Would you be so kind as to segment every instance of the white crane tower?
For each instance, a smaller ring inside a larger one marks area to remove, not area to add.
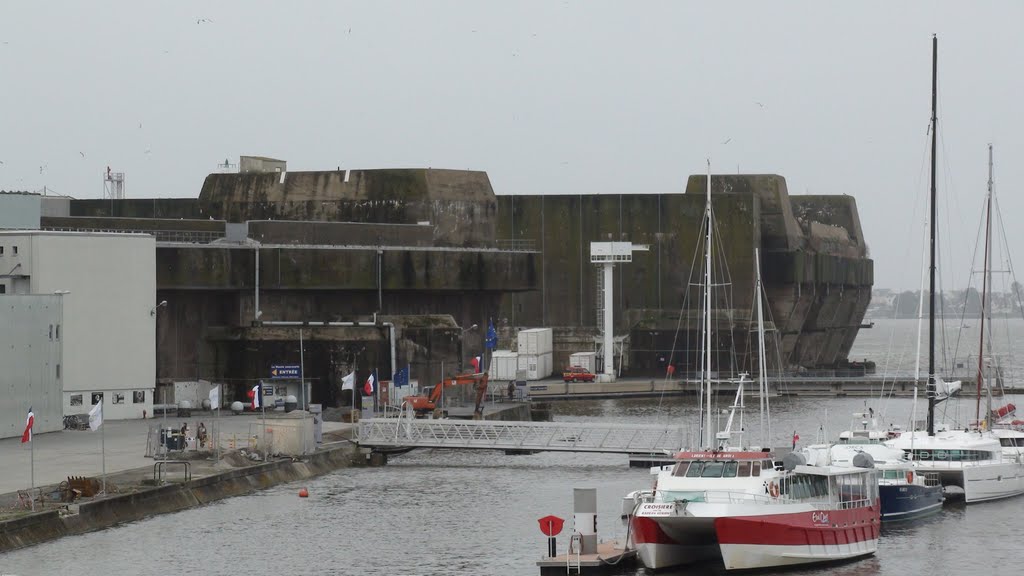
[[[601,381],[615,381],[614,361],[613,280],[613,270],[616,263],[632,263],[632,252],[637,251],[649,251],[649,245],[633,244],[629,242],[591,242],[590,250],[591,254],[591,263],[603,268],[598,277],[598,313],[597,322],[602,334],[603,362],[603,370],[600,376]]]

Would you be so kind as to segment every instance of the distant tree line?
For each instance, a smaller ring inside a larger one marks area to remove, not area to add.
[[[921,301],[921,291],[903,291],[887,297],[873,297],[872,303],[869,309],[869,316],[876,318],[916,318]],[[979,317],[982,309],[981,294],[977,288],[970,287],[965,290],[957,290],[939,293],[936,302],[936,311],[947,317],[956,316]],[[1024,286],[1015,281],[1007,292],[992,292],[991,297],[990,308],[995,316],[1020,316],[1022,300],[1024,300]],[[924,314],[928,312],[928,291],[924,291]]]

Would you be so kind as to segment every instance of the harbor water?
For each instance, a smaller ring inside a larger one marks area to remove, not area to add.
[[[17,575],[84,574],[159,576],[170,574],[393,575],[536,575],[535,563],[547,550],[536,520],[551,513],[566,518],[571,528],[573,487],[593,487],[598,489],[600,538],[626,535],[620,516],[620,498],[629,491],[652,485],[648,470],[627,468],[625,456],[552,453],[513,456],[487,451],[421,450],[393,458],[386,467],[345,469],[300,485],[286,485],[205,506],[0,555],[0,573]],[[916,524],[885,526],[877,555],[847,564],[804,569],[795,573],[848,575],[965,574],[991,567],[1013,574],[1021,567],[1015,534],[1024,528],[1024,499],[970,505],[947,504],[939,514]],[[909,423],[913,409],[911,399],[817,398],[784,397],[772,401],[772,445],[788,447],[795,430],[803,445],[824,434],[833,437],[851,425],[851,414],[870,405],[885,425]],[[662,399],[594,400],[552,404],[555,419],[612,422],[693,422],[697,399],[675,397]],[[757,442],[760,431],[754,398],[745,425],[749,442]],[[671,574],[716,574],[724,571],[714,564]],[[877,328],[861,336],[867,339],[890,336]],[[296,496],[301,486],[309,489],[309,499]],[[974,401],[965,399],[961,411],[973,410]],[[619,573],[642,574],[644,570],[633,568]],[[557,544],[562,551],[566,545],[564,533]]]

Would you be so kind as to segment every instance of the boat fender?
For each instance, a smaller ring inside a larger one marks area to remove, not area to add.
[[[864,468],[874,468],[874,461],[871,455],[865,452],[858,452],[853,458],[852,462],[855,467]]]
[[[777,498],[780,492],[778,483],[773,481],[769,483],[769,493],[773,498]]]
[[[913,471],[907,471],[906,474],[906,479],[908,484],[912,484],[913,482],[914,475]]]

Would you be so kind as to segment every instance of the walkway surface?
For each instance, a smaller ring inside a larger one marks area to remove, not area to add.
[[[20,437],[0,439],[0,495],[27,489],[31,486],[31,463],[34,457],[35,487],[57,485],[69,476],[100,476],[103,468],[100,431],[63,430],[34,436],[32,446],[20,443]],[[105,445],[105,460],[108,477],[115,473],[142,468],[152,469],[154,459],[146,457],[147,439],[150,427],[163,425],[178,428],[187,421],[192,436],[202,421],[212,435],[214,420],[213,413],[193,412],[190,418],[169,417],[134,420],[105,421],[102,438]],[[221,431],[221,448],[226,451],[232,435],[237,439],[239,447],[245,447],[250,428],[259,426],[260,416],[252,414],[234,415],[223,411],[218,421]],[[336,422],[323,422],[323,432],[327,434],[351,429],[353,425]],[[272,420],[268,415],[268,427]]]

